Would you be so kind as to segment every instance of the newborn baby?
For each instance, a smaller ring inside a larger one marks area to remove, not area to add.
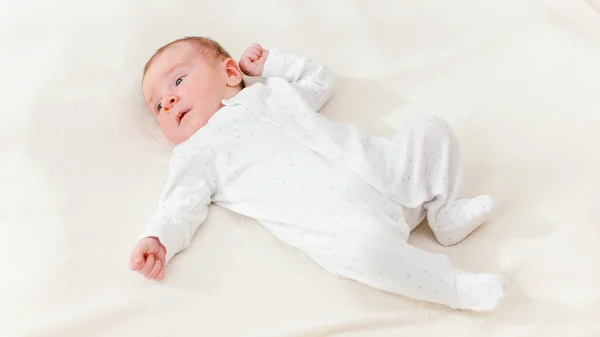
[[[302,251],[328,272],[389,292],[458,309],[481,311],[493,310],[505,295],[506,282],[501,275],[468,272],[457,269],[446,256],[425,251],[406,243],[410,233],[426,216],[438,243],[446,246],[458,243],[489,218],[499,203],[489,195],[459,199],[462,177],[458,141],[449,126],[437,117],[423,117],[408,124],[391,139],[365,135],[352,125],[332,122],[316,112],[332,97],[334,77],[327,68],[311,60],[253,44],[244,53],[238,65],[218,43],[206,38],[192,37],[177,40],[159,49],[145,66],[142,88],[144,97],[167,139],[175,144],[169,168],[169,175],[157,210],[149,220],[142,236],[131,256],[131,268],[151,279],[161,280],[164,276],[164,268],[173,256],[188,246],[194,234],[205,219],[211,202],[256,220],[280,240]],[[259,83],[246,87],[241,73],[263,79]]]

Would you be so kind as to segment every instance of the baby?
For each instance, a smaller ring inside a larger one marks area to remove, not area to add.
[[[438,242],[446,247],[461,241],[489,218],[499,203],[489,196],[459,199],[462,177],[458,141],[449,126],[437,117],[423,117],[409,124],[391,139],[365,135],[352,125],[332,122],[316,112],[332,97],[334,79],[331,71],[314,61],[252,44],[243,54],[238,65],[218,43],[206,38],[192,37],[177,40],[159,49],[145,66],[142,88],[144,97],[167,139],[175,144],[169,168],[169,175],[157,210],[149,220],[145,230],[130,258],[131,268],[150,279],[163,280],[165,264],[189,245],[192,237],[206,217],[210,202],[256,220],[280,240],[302,251],[324,269],[333,274],[389,292],[458,309],[492,311],[506,295],[506,281],[499,275],[458,270],[446,256],[425,251],[407,243],[410,232],[426,217]],[[242,75],[262,78],[261,82],[245,87]]]

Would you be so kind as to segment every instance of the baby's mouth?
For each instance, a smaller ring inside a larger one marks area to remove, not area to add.
[[[177,118],[178,124],[181,124],[181,122],[183,118],[190,110],[185,110],[187,111],[183,111],[178,114]]]

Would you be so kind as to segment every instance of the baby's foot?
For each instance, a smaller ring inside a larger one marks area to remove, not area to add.
[[[449,213],[439,215],[436,228],[432,229],[439,243],[445,246],[453,245],[460,242],[482,224],[488,220],[491,216],[501,206],[498,200],[488,195],[483,195],[470,199],[462,199],[455,202],[451,207]],[[440,218],[446,217],[445,222]]]
[[[456,309],[465,309],[475,311],[491,311],[497,307],[500,302],[504,299],[508,290],[508,283],[502,275],[492,274],[460,273],[457,277],[456,281],[457,301]]]

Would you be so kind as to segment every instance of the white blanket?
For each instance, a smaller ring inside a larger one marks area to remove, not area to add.
[[[600,220],[598,213],[600,177],[600,0],[528,0],[243,1],[156,1],[115,0],[89,1],[8,0],[0,2],[0,253],[0,336],[259,336],[263,337],[370,336],[600,336]],[[169,150],[146,111],[140,94],[140,74],[145,61],[159,45],[189,34],[216,38],[237,58],[251,42],[315,58],[341,75],[340,87],[323,114],[335,120],[355,122],[368,132],[388,136],[414,115],[434,114],[450,122],[462,143],[468,194],[490,193],[502,199],[506,210],[462,243],[449,249],[437,245],[427,228],[419,228],[410,240],[418,246],[448,254],[458,266],[472,270],[504,273],[511,281],[510,297],[497,311],[487,314],[460,312],[403,298],[331,276],[300,253],[278,242],[255,222],[213,206],[191,247],[173,260],[162,283],[148,281],[128,269],[129,252],[155,206],[165,180]]]

